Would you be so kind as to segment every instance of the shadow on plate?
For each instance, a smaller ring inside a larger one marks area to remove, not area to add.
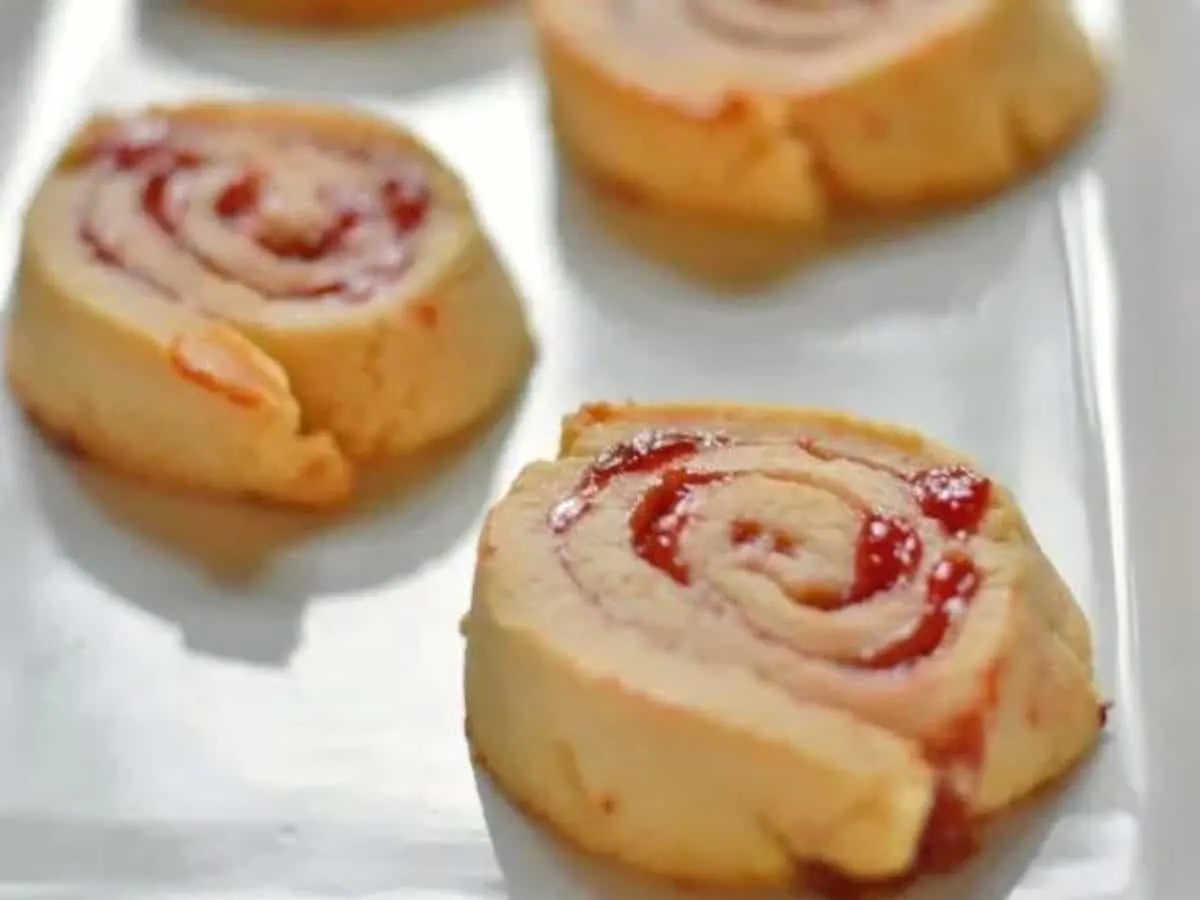
[[[666,383],[669,397],[688,390],[687,398],[739,399],[739,394],[779,403],[827,395],[836,385],[902,359],[886,355],[897,347],[953,358],[955,346],[928,346],[940,336],[953,339],[990,320],[989,305],[1005,302],[992,291],[1027,242],[1038,213],[1052,209],[1053,198],[1045,193],[1023,192],[949,222],[940,222],[818,259],[784,283],[739,294],[692,281],[621,243],[593,213],[584,188],[569,172],[561,172],[557,212],[559,256],[577,301],[569,319],[580,350],[576,364],[587,371],[609,372],[612,347],[620,341],[630,367],[638,369],[642,383],[637,400]],[[828,383],[791,383],[780,374],[809,371],[829,379]],[[650,381],[662,369],[674,376]],[[858,360],[859,369],[849,371],[849,361]]]
[[[494,470],[521,402],[521,397],[497,416],[399,468],[368,475],[360,486],[361,500],[335,518],[156,490],[52,450],[44,439],[27,426],[18,437],[32,495],[63,555],[116,596],[176,625],[192,651],[265,665],[284,665],[299,645],[305,609],[311,600],[369,590],[410,575],[447,554],[470,537],[490,499]]]
[[[499,864],[511,897],[552,897],[563,900],[696,900],[697,893],[636,877],[579,852],[537,828],[503,798],[488,775],[476,768],[476,783]],[[882,900],[951,900],[1007,900],[1021,883],[1036,877],[1039,856],[1050,856],[1051,844],[1075,845],[1073,830],[1090,827],[1090,820],[1080,821],[1073,817],[1059,818],[1075,790],[1077,777],[1059,791],[1023,805],[987,827],[984,852],[957,872],[947,876],[929,876],[900,894],[876,894]],[[813,896],[803,890],[784,894],[705,892],[706,900],[797,900]],[[1057,868],[1058,862],[1052,859],[1046,863]],[[1064,828],[1072,833],[1058,834]]]
[[[137,37],[142,49],[192,68],[269,89],[301,94],[344,94],[399,99],[487,78],[520,63],[529,53],[525,27],[515,3],[500,3],[410,28],[318,36],[237,25],[194,10],[183,0],[140,0],[137,18]]]
[[[631,311],[649,309],[644,297],[687,293],[692,304],[729,307],[731,299],[753,300],[757,306],[782,302],[802,290],[818,301],[806,303],[806,329],[838,328],[898,306],[932,313],[953,308],[979,295],[979,289],[1014,255],[1031,216],[1054,206],[1059,188],[1076,173],[1093,152],[1098,130],[1084,137],[1072,151],[1026,181],[993,198],[956,209],[900,220],[848,220],[819,240],[777,230],[724,230],[652,210],[580,173],[566,153],[554,152],[557,232],[565,266],[586,289],[581,293],[615,304],[625,303]]]
[[[177,896],[185,885],[199,896],[276,897],[393,896],[400,885],[404,896],[468,897],[481,900],[506,897],[486,849],[484,836],[462,831],[446,833],[390,822],[311,822],[284,825],[235,819],[198,821],[164,818],[137,821],[29,814],[0,816],[0,898],[120,898]]]

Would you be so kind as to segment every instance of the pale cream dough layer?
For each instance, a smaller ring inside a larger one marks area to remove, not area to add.
[[[8,375],[18,397],[37,422],[91,456],[154,481],[304,504],[331,504],[347,497],[359,466],[409,454],[470,425],[505,399],[524,376],[535,352],[522,305],[458,178],[414,137],[386,121],[341,109],[257,104],[206,104],[151,110],[129,119],[99,117],[84,128],[39,189],[26,218],[19,287],[9,328]],[[155,184],[160,144],[177,161],[172,176]],[[115,142],[126,148],[123,164],[107,150]],[[169,229],[147,210],[169,210]],[[252,204],[237,184],[253,180]]]
[[[839,209],[906,211],[982,197],[1003,188],[1064,147],[1093,117],[1101,100],[1103,78],[1097,59],[1064,0],[798,0],[794,2],[759,0],[530,0],[560,138],[593,182],[615,196],[706,219],[820,230]]]
[[[906,476],[971,463],[914,432],[819,411],[731,407],[602,405],[586,408],[566,421],[560,458],[530,464],[489,515],[481,538],[473,601],[465,623],[467,732],[475,757],[513,801],[582,848],[660,876],[700,886],[782,886],[815,866],[869,881],[899,877],[917,867],[940,796],[948,789],[972,818],[998,812],[1070,769],[1095,743],[1103,718],[1092,680],[1092,652],[1087,620],[1039,547],[1008,491],[993,483],[980,523],[972,533],[949,534],[917,503]],[[911,523],[924,551],[911,575],[859,602],[838,605],[856,580],[856,544],[867,515],[885,513]],[[937,647],[878,669],[861,661],[905,638],[923,619],[936,566],[961,555],[975,568],[977,588],[954,606]],[[677,560],[690,575],[686,584],[635,548],[635,525],[669,469],[714,475],[678,507],[659,511],[668,528],[684,517]],[[723,441],[649,470],[615,476],[583,505],[575,502],[600,461],[665,431],[722,435]]]

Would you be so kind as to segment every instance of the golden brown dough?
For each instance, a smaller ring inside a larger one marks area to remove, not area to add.
[[[471,609],[465,625],[468,736],[477,759],[512,800],[585,849],[653,873],[703,887],[783,886],[802,871],[814,887],[887,881],[960,862],[973,847],[975,818],[1005,808],[1066,771],[1095,744],[1103,716],[1092,682],[1091,638],[1085,618],[1033,537],[1011,496],[958,455],[915,433],[828,412],[740,407],[600,405],[586,408],[566,421],[560,458],[529,465],[486,519]]]
[[[156,481],[302,504],[332,504],[348,496],[358,466],[411,453],[476,422],[513,391],[531,364],[533,345],[519,298],[478,222],[460,180],[413,136],[380,119],[332,108],[254,104],[214,104],[155,109],[127,118],[99,117],[86,126],[42,185],[27,215],[18,294],[9,329],[8,375],[18,398],[41,425],[106,463]]]
[[[819,230],[839,208],[902,211],[985,196],[1009,184],[1065,145],[1094,117],[1102,94],[1102,73],[1065,0],[900,0],[883,4],[862,0],[594,0],[531,0],[560,138],[585,172],[604,190],[672,211],[728,222],[751,222]]]

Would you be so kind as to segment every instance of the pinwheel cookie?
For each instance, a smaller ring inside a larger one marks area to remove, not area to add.
[[[481,0],[194,0],[199,6],[233,19],[238,19],[262,25],[273,25],[292,28],[321,28],[350,29],[392,24],[419,19],[459,9],[477,3]]]
[[[837,208],[907,210],[979,197],[999,189],[1066,143],[1091,119],[1101,96],[1102,78],[1096,59],[1063,0],[594,0],[531,0],[560,137],[584,170],[610,193],[703,217],[819,230]]]
[[[473,604],[465,624],[467,729],[476,758],[515,802],[587,849],[660,875],[704,886],[776,886],[801,875],[815,888],[890,881],[959,862],[972,848],[977,817],[1005,808],[1071,767],[1096,741],[1104,716],[1093,686],[1090,635],[1085,619],[1036,542],[1010,495],[961,457],[916,434],[829,413],[738,408],[598,406],[567,420],[560,459],[530,465],[490,515],[481,539]]]
[[[381,120],[331,108],[218,104],[152,110],[127,118],[98,118],[85,127],[39,190],[27,216],[19,289],[9,326],[8,375],[18,397],[38,423],[95,458],[158,481],[303,504],[334,503],[348,494],[356,466],[415,451],[479,419],[515,388],[531,362],[532,342],[518,297],[477,221],[461,182],[415,139]]]

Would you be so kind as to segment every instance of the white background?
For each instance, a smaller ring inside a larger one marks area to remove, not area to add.
[[[422,132],[471,182],[483,217],[527,295],[543,349],[537,370],[520,404],[482,439],[410,489],[335,525],[155,494],[68,462],[31,433],[6,396],[0,403],[0,898],[396,897],[415,900],[661,898],[669,895],[582,861],[540,836],[484,787],[482,804],[462,738],[459,618],[469,601],[473,543],[482,514],[526,460],[554,453],[559,416],[588,399],[718,399],[830,405],[915,426],[968,451],[1016,491],[1044,545],[1077,592],[1096,628],[1102,685],[1118,704],[1103,749],[1063,791],[1038,801],[995,837],[986,855],[954,881],[924,884],[913,896],[991,900],[1191,900],[1198,876],[1192,811],[1200,804],[1200,634],[1196,382],[1200,371],[1200,41],[1198,13],[1181,0],[1136,3],[1121,16],[1116,0],[1080,0],[1081,12],[1114,64],[1115,98],[1101,132],[1048,175],[977,212],[826,260],[775,291],[739,302],[707,293],[638,257],[598,228],[552,152],[536,65],[519,15],[508,7],[421,34],[310,44],[212,25],[171,2],[6,0],[0,7],[0,278],[10,279],[23,204],[60,143],[91,106],[266,89],[350,97],[396,115]]]

